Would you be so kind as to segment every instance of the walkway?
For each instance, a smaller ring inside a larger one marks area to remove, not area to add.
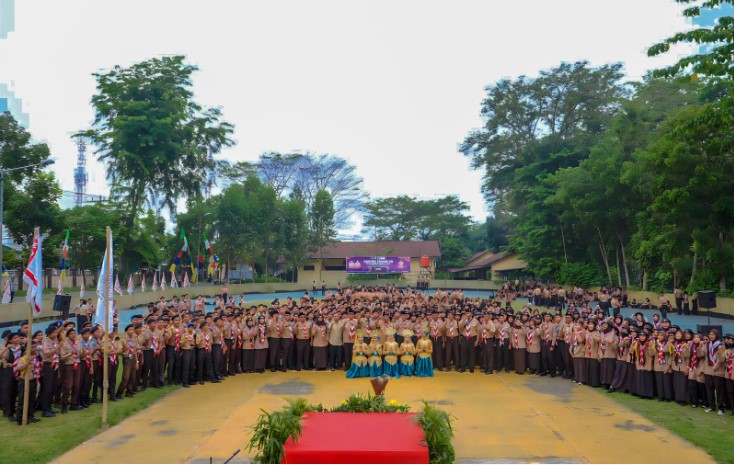
[[[433,401],[457,417],[455,443],[457,462],[515,461],[528,462],[628,463],[713,463],[713,459],[703,451],[618,404],[598,391],[563,380],[514,375],[457,374],[439,372],[435,378],[391,380],[386,390],[387,398],[419,408],[421,397]],[[223,463],[236,449],[243,449],[233,462],[247,462],[252,455],[243,448],[250,436],[247,427],[255,422],[261,409],[271,410],[284,405],[283,397],[305,397],[311,402],[334,406],[353,393],[372,391],[368,379],[347,380],[341,372],[287,372],[289,373],[239,375],[220,384],[180,389],[154,405],[90,440],[57,459],[57,463],[210,463]],[[665,443],[665,448],[651,446]]]

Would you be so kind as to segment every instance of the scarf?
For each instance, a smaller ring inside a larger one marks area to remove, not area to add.
[[[266,338],[265,335],[266,329],[265,325],[258,325],[260,334],[260,342],[263,343],[264,343]]]
[[[592,348],[593,350],[592,344],[593,340],[591,332],[587,332],[586,339],[586,344],[587,354],[588,358],[591,358],[592,354]]]
[[[519,340],[519,330],[514,329],[513,331],[514,337],[514,344],[515,348],[518,348]]]
[[[465,329],[465,335],[467,339],[470,339],[471,331],[471,320],[469,320],[466,322]]]
[[[625,339],[620,340],[618,347],[618,356],[619,358],[623,358],[625,354],[625,348],[623,344],[622,343],[628,338],[623,338]]]
[[[130,338],[126,339],[126,340],[130,357],[128,358],[133,359],[135,355],[135,348],[133,343],[133,339],[128,339]],[[176,350],[178,351],[178,347]]]
[[[437,339],[438,339],[439,335],[439,330],[438,323],[436,322],[432,322],[431,326],[433,331],[434,338]]]
[[[527,344],[528,346],[532,345],[533,340],[533,336],[534,330],[530,329],[528,333],[526,338],[527,340]]]
[[[153,332],[151,335],[151,342],[154,353],[154,355],[158,355],[159,353],[159,349],[158,340],[155,334]]]
[[[482,339],[483,343],[485,343],[487,342],[488,332],[487,328],[483,326],[482,329]]]
[[[546,324],[544,332],[544,338],[545,342],[549,342],[549,341],[551,338],[549,326],[550,325]]]
[[[33,359],[33,371],[34,379],[35,377],[37,383],[40,382],[42,371],[43,364],[41,358],[37,357]]]
[[[210,339],[210,335],[208,332],[204,334],[205,347],[204,348],[206,353],[210,352],[211,348]]]
[[[566,344],[569,344],[571,340],[570,338],[571,330],[573,330],[569,327],[565,327],[564,330],[564,340]]]
[[[602,357],[604,356],[607,349],[607,342],[605,338],[603,336],[600,341],[600,349]]]
[[[682,361],[682,350],[684,346],[684,342],[680,341],[676,341],[673,346],[673,348],[675,355],[674,359],[676,364],[680,364]]]
[[[281,326],[276,323],[277,336],[275,337],[280,338],[281,336]]]
[[[181,337],[179,329],[176,328],[175,331],[174,339],[175,343],[175,351],[178,352],[181,350],[180,347],[180,339]]]
[[[500,330],[500,345],[501,347],[504,343],[505,337],[505,326],[503,325]]]
[[[73,369],[73,370],[77,370],[79,365],[80,360],[79,359],[79,355],[76,342],[72,343],[73,342],[69,342],[69,344],[72,349],[74,358]]]
[[[16,379],[20,379],[20,375],[18,367],[18,363],[21,357],[21,347],[19,346],[16,348],[9,347],[9,348],[13,355],[13,365],[12,367],[14,376]]]
[[[714,366],[716,364],[717,360],[716,352],[718,348],[721,344],[721,340],[718,340],[713,343],[709,343],[709,348],[708,350],[709,354],[708,358],[710,366]]]
[[[91,356],[89,352],[90,344],[88,341],[82,341],[82,346],[85,351],[85,360],[87,368],[90,369],[92,364]]]
[[[349,340],[352,341],[354,340],[355,334],[355,324],[353,320],[350,321],[349,332]]]
[[[665,355],[665,349],[666,345],[667,344],[663,343],[656,342],[656,346],[658,351],[658,364],[662,365],[666,364]]]
[[[726,350],[726,360],[727,378],[732,379],[734,379],[733,377],[734,373],[734,348],[731,348]]]
[[[690,350],[691,354],[691,358],[689,364],[689,368],[693,370],[697,369],[698,359],[697,353],[698,345],[698,344],[691,342],[691,348]]]
[[[56,351],[53,355],[52,357],[51,368],[53,369],[57,369],[59,365],[60,361],[59,355]],[[57,344],[56,343],[52,341],[52,344],[54,351],[56,350],[57,346]]]
[[[638,360],[640,366],[644,368],[646,361],[645,356],[645,352],[647,347],[649,343],[649,340],[646,340],[644,343],[639,345],[639,349]]]

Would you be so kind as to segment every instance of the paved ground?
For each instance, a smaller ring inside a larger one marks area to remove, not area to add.
[[[562,380],[507,374],[487,376],[480,374],[438,373],[435,378],[391,380],[386,390],[387,399],[412,404],[417,410],[421,397],[435,402],[457,417],[455,443],[457,463],[518,461],[522,462],[631,463],[712,463],[713,459],[703,451],[618,404],[597,391]],[[244,448],[249,433],[247,427],[255,422],[261,408],[268,410],[284,405],[283,397],[303,396],[315,403],[322,402],[327,406],[337,405],[351,393],[371,391],[368,379],[347,380],[341,372],[290,372],[288,373],[239,375],[218,385],[208,385],[178,390],[149,408],[90,440],[57,459],[57,463],[210,463],[222,463],[237,449],[244,449],[233,462],[246,462],[251,455]]]

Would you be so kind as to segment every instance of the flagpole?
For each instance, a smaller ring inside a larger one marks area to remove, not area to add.
[[[26,367],[26,373],[24,381],[24,397],[22,417],[22,426],[25,427],[28,423],[30,384],[30,376],[34,376],[32,365],[32,359],[29,357],[29,365],[31,366]],[[28,320],[29,328],[27,338],[26,356],[31,357],[32,345],[33,324],[34,308],[34,302],[32,298],[29,302],[29,316]],[[39,233],[39,229],[37,226],[34,230],[34,239],[38,238]],[[41,292],[40,285],[40,279],[39,281],[39,288],[36,292]]]
[[[107,268],[105,272],[104,297],[105,313],[103,345],[103,354],[104,358],[103,369],[103,382],[102,405],[102,428],[107,429],[108,405],[109,379],[108,375],[109,371],[109,353],[110,347],[109,335],[110,331],[109,324],[109,290],[109,279],[111,276],[111,261],[112,259],[110,251],[111,239],[111,230],[109,226],[106,229],[106,257],[105,261]]]

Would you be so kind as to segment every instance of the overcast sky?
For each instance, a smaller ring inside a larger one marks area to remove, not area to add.
[[[200,68],[194,79],[196,97],[202,104],[222,107],[225,118],[235,125],[236,146],[220,155],[230,161],[255,160],[261,152],[301,150],[337,154],[353,162],[372,197],[406,194],[426,198],[454,193],[471,205],[471,216],[481,222],[488,212],[480,192],[481,173],[470,170],[468,161],[456,148],[470,130],[483,124],[478,114],[486,86],[506,77],[532,76],[563,61],[589,60],[593,65],[621,61],[630,79],[639,79],[648,70],[674,61],[684,49],[655,60],[645,56],[648,45],[688,27],[679,5],[672,0],[402,1],[315,1],[61,0],[15,0],[15,31],[0,43],[0,77],[23,101],[23,110],[30,114],[30,130],[35,137],[48,143],[57,162],[54,168],[63,188],[72,191],[76,149],[68,136],[89,126],[94,114],[89,102],[96,85],[91,73],[161,55],[184,54]],[[89,193],[104,194],[108,192],[102,165],[93,159],[87,164],[90,175]]]

